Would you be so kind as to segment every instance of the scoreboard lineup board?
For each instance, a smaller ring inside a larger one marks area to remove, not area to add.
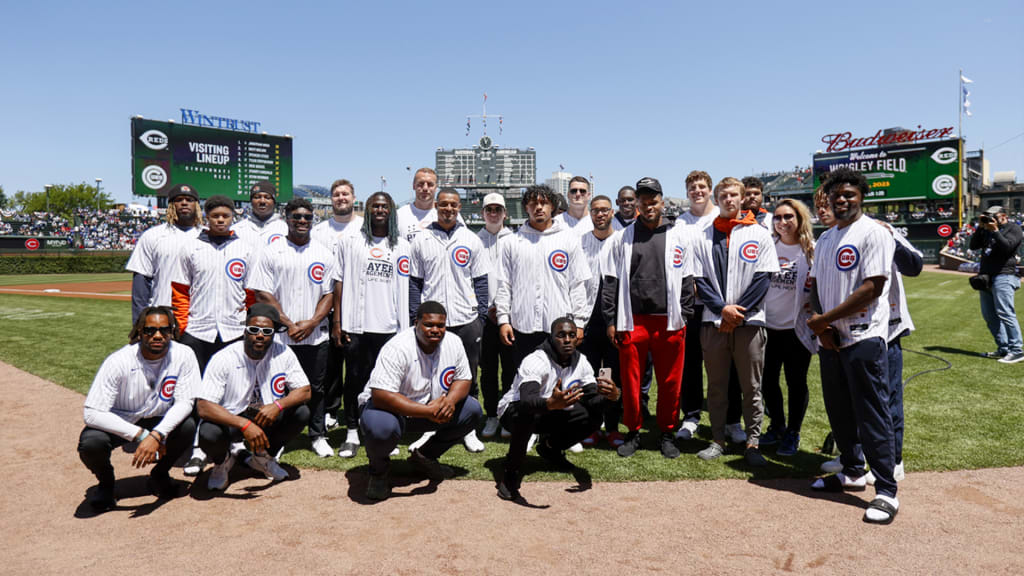
[[[490,139],[486,136],[480,140],[480,145],[471,149],[437,150],[435,163],[439,181],[438,185],[462,188],[516,188],[529,186],[536,183],[536,151],[530,150],[492,148]]]
[[[814,186],[816,190],[828,173],[840,167],[846,167],[862,173],[868,181],[869,192],[864,202],[908,201],[913,200],[957,200],[960,186],[959,179],[960,139],[945,140],[860,149],[841,152],[815,154],[813,162]]]
[[[220,194],[238,201],[249,201],[249,187],[260,181],[269,180],[278,190],[278,202],[286,202],[293,197],[292,182],[293,171],[291,138],[185,125],[133,117],[131,122],[132,142],[132,193],[137,196],[164,196],[174,185],[185,184],[192,185],[203,199]]]

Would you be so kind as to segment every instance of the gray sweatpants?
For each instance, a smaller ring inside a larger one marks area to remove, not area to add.
[[[731,333],[722,333],[712,323],[704,323],[701,330],[701,342],[708,379],[707,390],[707,400],[712,432],[714,441],[724,447],[726,443],[725,429],[728,406],[728,389],[730,370],[735,366],[742,393],[744,422],[749,445],[758,445],[763,415],[761,388],[766,340],[766,329],[760,326],[739,326]]]

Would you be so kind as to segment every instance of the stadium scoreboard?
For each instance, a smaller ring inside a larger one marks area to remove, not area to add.
[[[475,188],[520,188],[536,184],[536,150],[506,149],[494,147],[489,137],[485,136],[480,139],[479,145],[470,149],[436,150],[436,169],[440,187]]]
[[[248,190],[254,184],[263,180],[271,181],[278,190],[278,202],[286,202],[293,197],[292,180],[293,173],[292,138],[187,125],[151,120],[137,117],[131,119],[132,147],[132,191],[135,196],[165,196],[174,185],[185,184],[192,185],[203,199],[220,194],[238,201],[249,201]]]

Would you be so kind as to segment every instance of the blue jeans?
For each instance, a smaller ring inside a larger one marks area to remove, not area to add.
[[[1001,274],[993,277],[990,290],[979,291],[982,315],[986,322],[989,330],[995,339],[999,352],[1004,353],[1022,353],[1022,339],[1020,327],[1015,311],[1014,292],[1020,288],[1020,280],[1017,276],[1009,274]]]

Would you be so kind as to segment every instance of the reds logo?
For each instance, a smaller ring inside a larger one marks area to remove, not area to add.
[[[246,264],[244,260],[236,258],[228,261],[225,269],[228,276],[233,280],[240,281],[244,278],[246,271]]]
[[[551,252],[548,258],[548,262],[551,269],[559,272],[566,271],[568,264],[568,254],[563,250],[558,249]]]
[[[159,400],[165,402],[171,402],[173,399],[174,391],[176,386],[177,376],[166,376],[161,382],[158,395]]]
[[[285,396],[287,390],[286,385],[287,379],[285,373],[278,373],[271,378],[271,392],[274,398],[281,398]]]
[[[742,260],[748,262],[753,263],[757,261],[759,253],[759,242],[751,240],[741,245],[739,249],[739,255]]]
[[[841,271],[847,271],[855,267],[859,261],[859,251],[852,245],[844,245],[839,248],[836,255],[836,266]]]
[[[455,378],[455,374],[456,370],[454,366],[449,366],[442,371],[439,378],[439,383],[443,390],[447,392],[452,384]]]
[[[397,261],[397,268],[399,275],[407,277],[410,273],[410,259],[406,256],[400,256]]]
[[[30,238],[25,240],[24,245],[26,249],[32,251],[36,250],[40,247],[40,243],[38,239],[34,238]]]
[[[675,268],[680,268],[683,263],[683,256],[684,252],[682,248],[678,245],[673,248],[673,252],[672,265]]]
[[[322,284],[325,269],[324,264],[319,262],[315,262],[311,264],[308,270],[308,276],[313,283],[318,284]]]
[[[937,231],[938,235],[943,238],[948,237],[953,234],[953,229],[950,225],[946,224],[941,224],[943,225],[938,226]]]
[[[452,252],[451,258],[455,264],[460,267],[464,267],[468,265],[471,255],[471,250],[465,246],[457,246]]]

